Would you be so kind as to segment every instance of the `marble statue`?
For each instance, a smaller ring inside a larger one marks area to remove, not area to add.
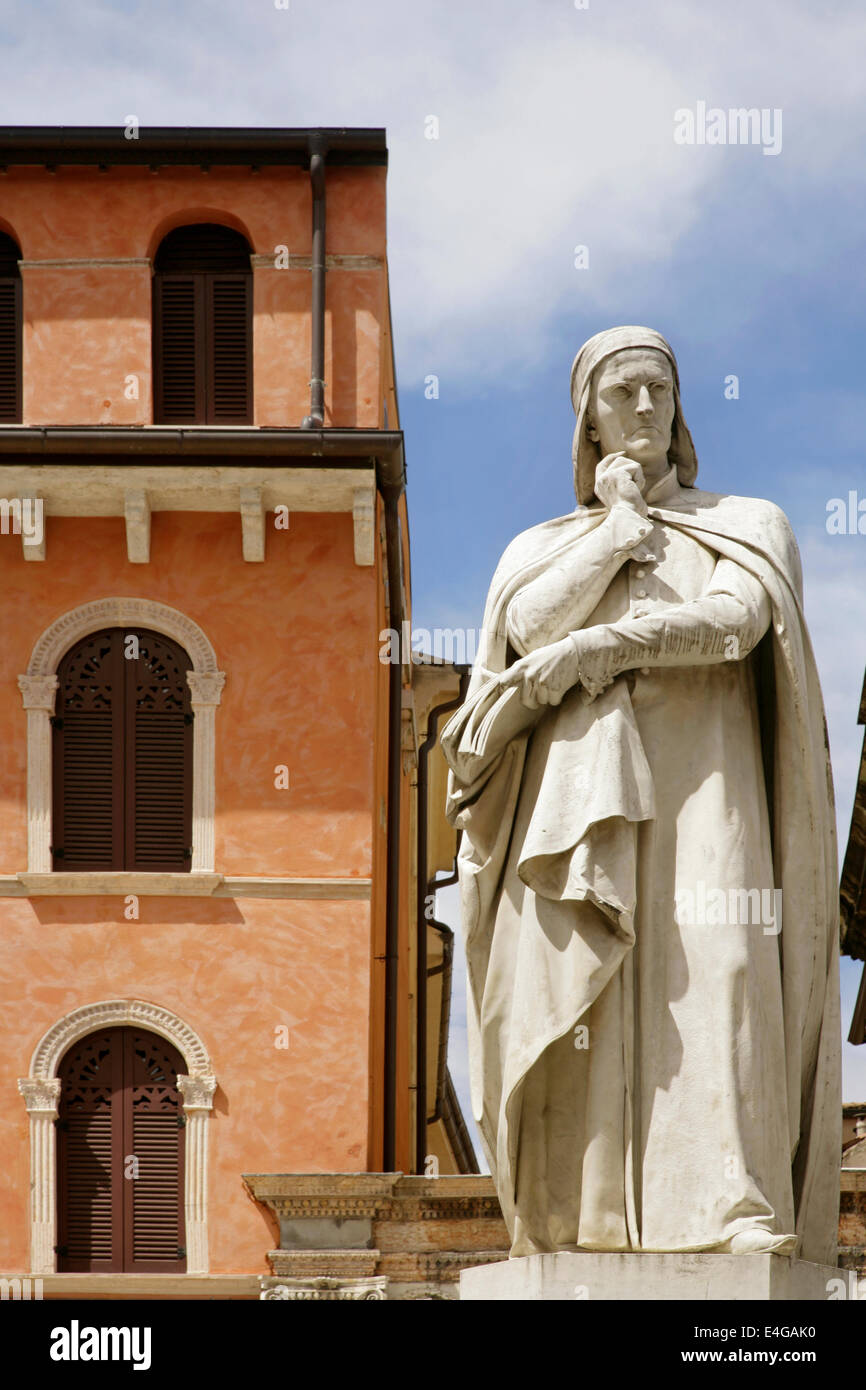
[[[675,354],[660,333],[621,326],[596,335],[581,348],[573,367],[575,512],[528,529],[508,546],[491,583],[481,645],[466,699],[441,734],[449,771],[448,815],[462,831],[459,865],[469,984],[469,1041],[473,1105],[512,1240],[512,1256],[554,1251],[778,1253],[835,1266],[841,1118],[837,868],[832,783],[820,685],[803,615],[800,559],[788,521],[774,503],[696,489],[697,457],[682,410]]]

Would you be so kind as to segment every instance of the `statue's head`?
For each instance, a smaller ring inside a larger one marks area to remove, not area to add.
[[[591,337],[579,351],[572,367],[571,392],[577,419],[573,448],[576,499],[584,505],[593,502],[595,472],[598,462],[608,454],[623,449],[629,457],[655,471],[665,460],[676,466],[679,481],[684,487],[694,484],[698,461],[680,403],[677,367],[672,349],[660,334],[645,327],[627,326],[610,329]]]

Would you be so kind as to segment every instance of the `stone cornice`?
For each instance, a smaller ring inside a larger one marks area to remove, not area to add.
[[[313,1219],[363,1219],[408,1222],[440,1220],[500,1218],[500,1208],[490,1177],[486,1175],[428,1178],[388,1174],[333,1174],[321,1175],[299,1174],[256,1175],[244,1174],[243,1180],[251,1194],[284,1220]]]

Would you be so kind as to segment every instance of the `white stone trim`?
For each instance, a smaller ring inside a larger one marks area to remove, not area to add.
[[[193,662],[193,669],[188,675],[194,714],[192,816],[192,871],[214,872],[215,759],[215,716],[226,674],[218,671],[214,648],[200,627],[186,615],[166,605],[144,598],[116,597],[91,601],[60,616],[38,639],[32,651],[26,674],[18,678],[27,714],[28,873],[43,874],[52,873],[50,846],[52,803],[50,718],[54,702],[46,694],[57,687],[56,669],[63,655],[82,637],[105,626],[141,626],[161,632],[181,643]]]
[[[257,1274],[143,1274],[121,1273],[106,1274],[86,1273],[56,1273],[43,1276],[43,1294],[45,1298],[71,1298],[83,1295],[89,1297],[122,1298],[258,1300],[262,1276]]]
[[[375,508],[375,470],[372,466],[355,469],[290,467],[251,464],[241,467],[223,464],[217,468],[192,461],[179,465],[90,465],[34,463],[3,464],[6,494],[42,498],[45,516],[118,516],[126,519],[128,556],[133,562],[143,563],[149,529],[148,512],[173,511],[241,512],[244,559],[264,559],[265,514],[282,506],[293,512],[355,513],[356,523],[356,553],[371,554],[368,539],[358,540],[368,523],[369,507]],[[44,534],[41,547],[25,545],[27,559],[45,558]],[[217,427],[184,426],[186,433]]]
[[[232,876],[196,871],[178,874],[125,871],[83,871],[72,873],[53,872],[0,875],[0,898],[91,896],[145,896],[286,899],[332,901],[370,901],[372,882],[369,877],[335,878],[303,878],[252,876]]]
[[[32,502],[43,502],[43,517],[41,538],[37,544],[27,539],[22,530],[22,553],[25,561],[44,561],[46,557],[46,544],[44,518],[44,501],[41,497],[28,494],[25,498],[19,491],[18,500],[23,504],[26,499]]]
[[[244,560],[248,562],[263,562],[265,558],[265,512],[262,487],[240,487],[240,501],[239,506],[242,524],[242,551]]]
[[[120,257],[112,258],[66,258],[18,259],[19,270],[58,269],[97,269],[134,267],[151,269],[150,258]]]
[[[354,555],[356,566],[373,566],[375,557],[375,494],[368,488],[356,490],[353,502]]]
[[[185,1195],[187,1275],[206,1275],[209,1271],[207,1218],[208,1204],[208,1143],[207,1119],[217,1085],[208,1051],[197,1033],[177,1015],[167,1008],[140,1000],[108,1000],[82,1006],[55,1023],[37,1044],[31,1060],[29,1075],[17,1081],[30,1117],[31,1178],[30,1195],[30,1274],[54,1274],[56,1267],[54,1248],[56,1241],[56,1117],[61,1083],[56,1074],[63,1055],[76,1041],[101,1028],[130,1024],[143,1027],[167,1039],[182,1053],[190,1074],[177,1077],[188,1121],[185,1166]]]
[[[146,489],[128,489],[124,497],[124,509],[127,549],[127,556],[130,563],[150,563],[150,507]]]
[[[178,610],[146,598],[112,597],[89,602],[63,614],[50,625],[34,645],[28,665],[27,675],[53,675],[61,658],[80,638],[102,627],[130,625],[150,627],[178,641],[188,651],[195,670],[217,672],[216,656],[212,645],[198,624]]]
[[[288,265],[284,264],[285,256],[281,252],[280,265],[276,265],[277,255],[276,251],[269,254],[251,253],[250,260],[253,271],[268,270],[312,270],[312,257],[308,254],[288,253]],[[367,254],[335,253],[327,253],[325,259],[326,270],[374,270],[381,271],[384,267],[384,260],[380,257]]]

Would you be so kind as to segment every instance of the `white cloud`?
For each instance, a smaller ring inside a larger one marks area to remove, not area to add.
[[[706,277],[725,250],[727,220],[741,236],[747,206],[754,267],[798,268],[827,247],[804,245],[802,226],[790,214],[790,195],[832,186],[836,207],[845,195],[844,173],[858,149],[865,98],[862,77],[866,16],[839,7],[831,23],[824,8],[790,0],[734,1],[721,10],[680,0],[649,9],[639,0],[577,11],[565,0],[407,6],[403,0],[291,0],[289,11],[276,11],[271,0],[109,4],[83,0],[73,8],[52,0],[37,6],[7,4],[0,13],[16,61],[7,65],[1,99],[5,119],[38,123],[118,122],[134,111],[145,124],[386,125],[391,139],[390,255],[401,377],[414,383],[432,369],[479,379],[540,360],[561,315],[596,322],[612,292],[646,295],[648,277],[657,279],[660,312],[673,319],[685,307],[673,257],[685,234],[700,232],[707,245]],[[673,112],[700,99],[723,106],[782,106],[785,132],[781,156],[765,159],[758,148],[696,149],[673,144]],[[442,124],[438,142],[424,139],[424,118],[435,113]],[[573,269],[573,247],[589,245],[590,271]],[[750,295],[726,310],[741,321],[751,313]],[[832,72],[832,82],[815,81],[820,71]],[[837,216],[833,236],[846,235]]]

